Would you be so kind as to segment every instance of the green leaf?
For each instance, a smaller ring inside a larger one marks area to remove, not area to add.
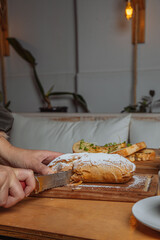
[[[11,111],[9,108],[9,107],[11,103],[11,101],[8,101],[4,106],[10,113]]]
[[[124,108],[121,112],[123,113],[124,112],[132,113],[133,112],[137,112],[137,105],[129,105],[125,107]]]
[[[77,99],[77,101],[81,106],[82,104],[82,107],[86,110],[84,111],[89,112],[86,101],[84,99],[80,94],[78,94],[70,92],[51,92],[48,96],[64,95],[69,95],[73,96],[76,101]]]
[[[71,92],[52,92],[48,95],[50,96],[59,95],[73,95],[73,93]]]
[[[14,38],[7,38],[7,39],[9,43],[20,56],[26,61],[33,66],[37,65],[36,64],[35,58],[34,57],[29,51],[22,47],[22,45]]]
[[[45,101],[45,93],[42,85],[38,77],[36,70],[36,69],[33,65],[33,70],[36,82],[42,95]]]
[[[47,97],[51,95],[50,94],[54,88],[54,85],[52,85],[46,94]]]
[[[9,106],[11,102],[12,101],[9,101],[5,104],[5,108],[7,108],[7,110]]]
[[[85,100],[82,96],[83,95],[77,94],[77,96],[79,100],[80,101],[87,106],[87,102]]]
[[[89,112],[87,104],[83,97],[79,94],[74,94],[76,93],[73,94],[75,99],[80,103],[87,113],[88,112]]]

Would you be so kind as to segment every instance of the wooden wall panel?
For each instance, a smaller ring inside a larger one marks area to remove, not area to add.
[[[135,44],[136,38],[136,28],[137,30],[137,43],[144,43],[145,41],[145,0],[133,0],[133,4],[134,12],[132,22],[132,43]],[[137,23],[137,28],[136,26]]]

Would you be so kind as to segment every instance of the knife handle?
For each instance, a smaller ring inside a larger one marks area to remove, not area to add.
[[[23,190],[25,190],[26,186],[26,185],[25,181],[20,181],[21,187],[22,185]]]

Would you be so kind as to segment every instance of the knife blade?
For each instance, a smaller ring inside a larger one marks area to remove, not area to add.
[[[69,171],[65,171],[52,174],[46,175],[39,175],[35,176],[36,182],[36,187],[34,191],[35,194],[39,194],[38,193],[48,189],[54,188],[67,185],[69,183],[71,175],[72,175],[72,170],[67,170]]]
[[[72,175],[72,170],[67,170],[69,171],[65,171],[52,174],[46,175],[35,175],[36,185],[35,189],[34,190],[33,194],[37,194],[45,190],[58,187],[67,185],[69,183],[71,175]],[[24,181],[20,181],[21,185],[24,191],[26,185]]]

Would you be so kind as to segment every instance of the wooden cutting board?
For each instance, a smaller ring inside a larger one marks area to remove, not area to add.
[[[45,191],[41,193],[32,195],[32,196],[36,197],[61,198],[84,199],[97,200],[105,200],[120,201],[135,202],[141,199],[148,197],[157,195],[158,185],[158,176],[155,174],[135,174],[131,180],[127,183],[123,184],[113,184],[91,183],[85,183],[78,185],[68,184],[67,186],[55,188]]]
[[[136,173],[142,173],[157,174],[160,169],[160,150],[158,149],[154,149],[156,153],[156,157],[155,160],[147,161],[136,161],[134,162],[136,166]]]

